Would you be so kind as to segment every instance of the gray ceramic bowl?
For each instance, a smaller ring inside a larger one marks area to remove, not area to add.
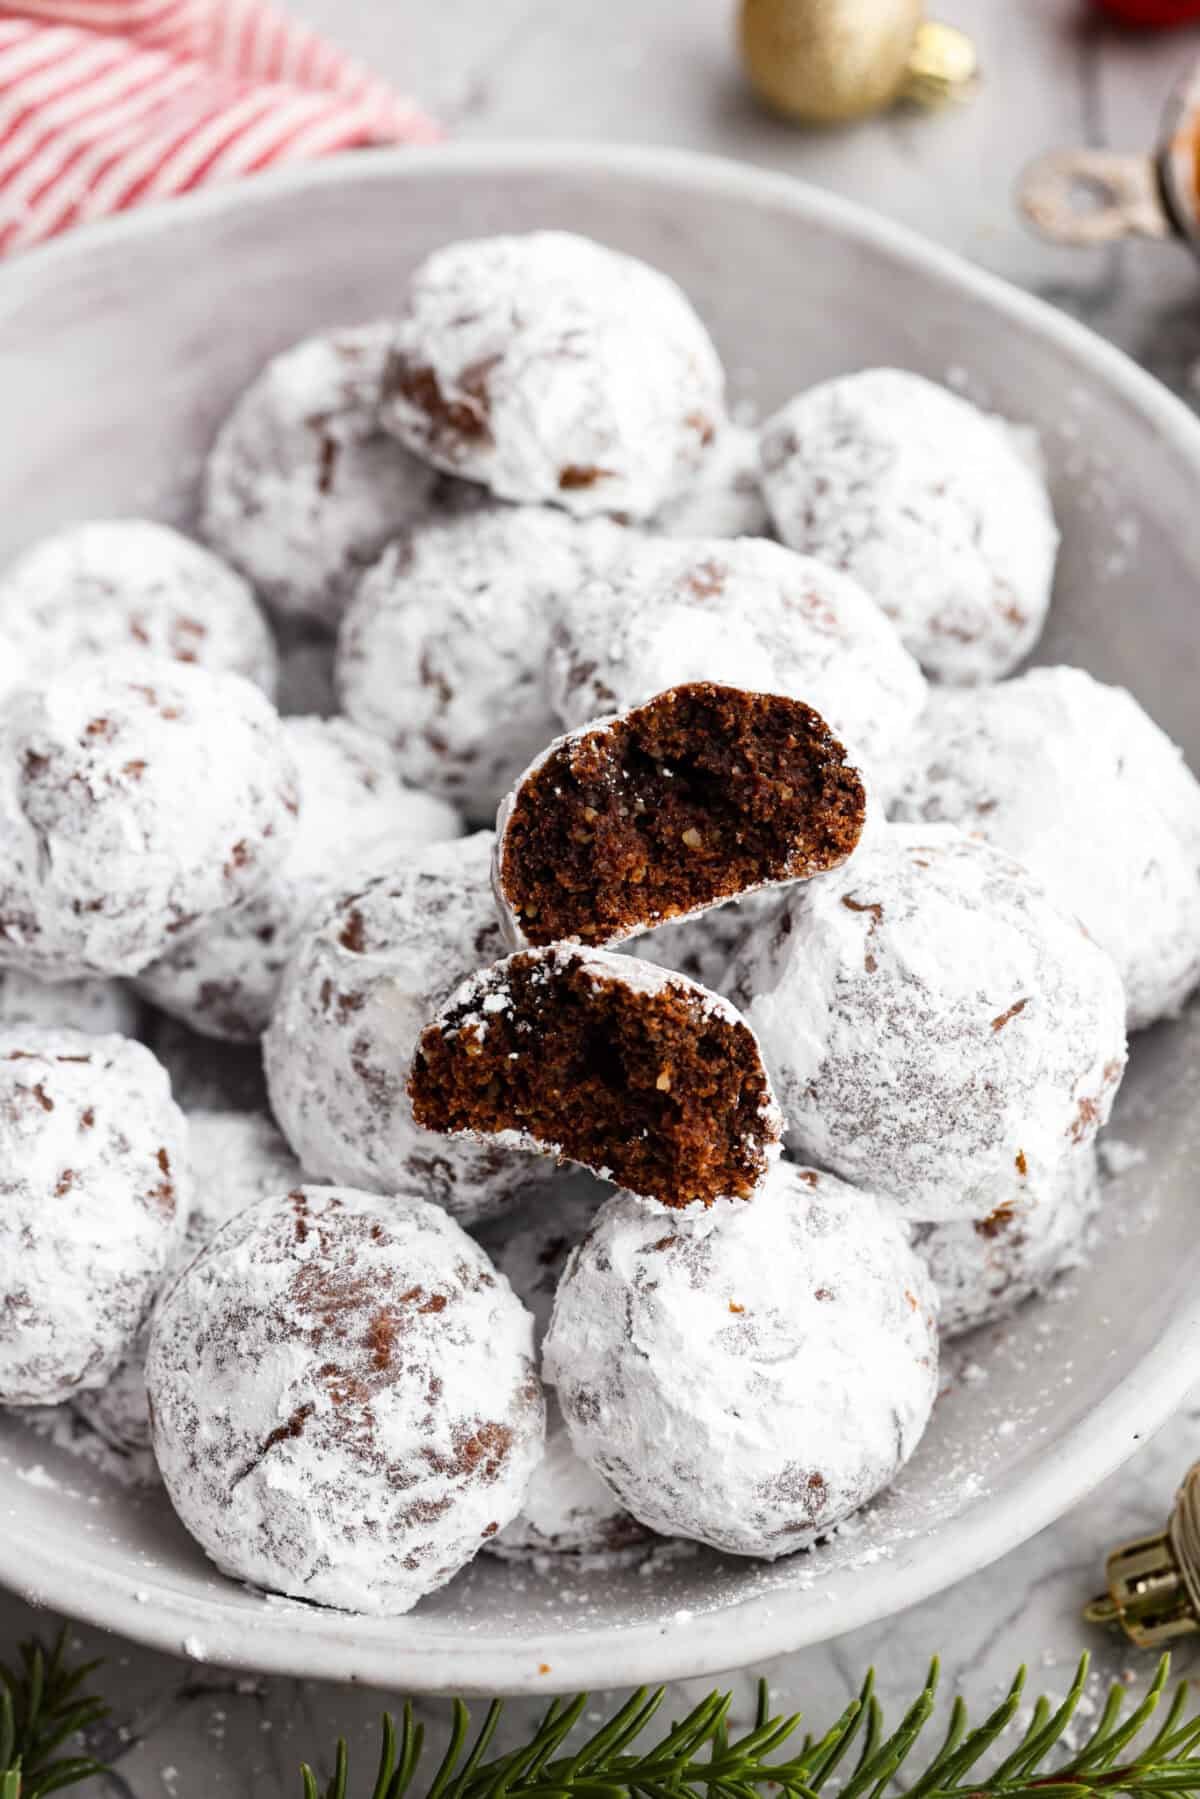
[[[177,203],[78,235],[0,270],[0,554],[71,518],[116,511],[189,519],[204,451],[227,404],[268,355],[314,328],[387,312],[417,258],[455,236],[556,225],[585,232],[663,266],[685,286],[716,335],[738,393],[768,408],[812,380],[861,365],[893,363],[966,383],[971,395],[1041,429],[1065,540],[1045,659],[1069,659],[1130,687],[1200,765],[1200,427],[1182,406],[1122,356],[1067,319],[901,231],[829,197],[750,168],[664,152],[539,147],[360,154]],[[137,1638],[218,1662],[431,1691],[544,1691],[706,1674],[778,1654],[889,1615],[972,1572],[1039,1530],[1117,1466],[1173,1409],[1200,1368],[1200,1010],[1139,1040],[1114,1130],[1142,1158],[1110,1193],[1109,1216],[1123,1222],[1085,1273],[1007,1327],[979,1334],[950,1364],[931,1430],[899,1484],[828,1548],[767,1566],[702,1554],[640,1572],[544,1576],[484,1559],[405,1619],[364,1621],[257,1596],[215,1574],[159,1495],[136,1496],[33,1438],[12,1418],[0,1424],[0,1578],[25,1594]]]

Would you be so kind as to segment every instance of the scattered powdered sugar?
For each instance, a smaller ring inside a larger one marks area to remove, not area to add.
[[[918,666],[876,604],[854,579],[776,544],[756,539],[669,542],[628,535],[622,553],[591,581],[564,599],[547,660],[547,692],[562,723],[572,730],[611,712],[625,710],[686,681],[706,680],[793,697],[815,708],[857,764],[886,795],[893,789],[904,752],[925,700],[927,686]]]
[[[0,1403],[49,1405],[106,1381],[134,1340],[183,1233],[191,1196],[185,1120],[171,1098],[166,1074],[146,1047],[123,1038],[27,1026],[0,1027],[0,1163],[5,1173],[0,1221]]]
[[[255,1206],[225,1227],[167,1292],[157,1312],[147,1365],[157,1459],[173,1503],[188,1528],[224,1573],[294,1597],[377,1616],[401,1613],[446,1581],[516,1513],[544,1443],[544,1406],[534,1367],[532,1320],[481,1250],[443,1211],[405,1193],[382,1199],[348,1190],[308,1187]]]
[[[450,1140],[416,1126],[407,1094],[408,1068],[421,1031],[441,1001],[471,969],[494,960],[503,947],[489,883],[492,838],[489,832],[417,851],[391,872],[340,892],[319,909],[285,973],[272,1021],[263,1041],[273,1110],[301,1163],[312,1174],[381,1191],[413,1187],[467,1222],[503,1207],[530,1178],[530,1163],[494,1141],[482,1146]]]
[[[360,873],[364,876],[392,860],[402,860],[429,844],[459,835],[459,816],[443,801],[405,785],[387,745],[344,719],[295,718],[284,721],[283,734],[298,775],[299,821],[285,862],[251,902],[201,925],[140,976],[139,989],[146,997],[207,1035],[243,1042],[255,1041],[267,1027],[286,962],[303,937],[309,919],[323,896]]]
[[[524,767],[555,732],[554,715],[543,693],[543,668],[552,624],[570,595],[614,554],[626,534],[608,520],[577,521],[550,507],[485,505],[415,528],[396,541],[362,582],[340,632],[336,679],[347,715],[391,744],[405,777],[461,806],[471,820],[491,822],[500,799]]]
[[[1124,997],[1115,967],[1075,921],[1061,913],[1031,874],[991,847],[946,826],[894,825],[878,832],[846,867],[795,889],[770,934],[748,944],[735,959],[726,985],[758,1033],[796,1153],[880,1190],[914,1219],[935,1221],[984,1218],[1002,1206],[1022,1207],[1072,1150],[1091,1141],[1108,1116],[1125,1064]]]
[[[948,390],[909,371],[870,369],[822,383],[796,397],[764,425],[760,440],[768,505],[783,541],[852,574],[880,604],[926,671],[941,680],[969,683],[1000,678],[1026,654],[1039,636],[1048,609],[1058,538],[1045,485],[997,422]]]
[[[109,656],[73,668],[40,685],[10,695],[0,718],[0,963],[57,980],[74,976],[135,974],[206,915],[246,900],[266,884],[285,859],[296,824],[295,773],[277,715],[259,690],[241,678],[151,657]]]
[[[934,690],[912,748],[909,773],[894,810],[900,820],[948,822],[980,835],[1027,866],[1065,910],[1079,917],[1095,940],[1114,958],[1125,985],[1130,1030],[1176,1013],[1200,979],[1200,789],[1178,750],[1125,690],[1102,685],[1079,668],[1038,668],[1009,681],[970,691]]]
[[[546,1377],[556,1385],[576,1450],[599,1471],[636,1517],[662,1534],[692,1537],[728,1552],[772,1559],[812,1543],[884,1485],[916,1448],[937,1392],[936,1297],[924,1266],[907,1245],[905,1227],[867,1191],[851,1189],[830,1176],[782,1162],[751,1206],[728,1202],[670,1218],[626,1193],[609,1200],[561,1282],[545,1350]]]
[[[431,255],[412,276],[384,384],[383,423],[412,449],[438,466],[482,483],[503,499],[557,503],[570,511],[650,517],[701,471],[706,449],[725,424],[723,371],[709,336],[681,290],[666,275],[630,257],[567,232],[543,231],[453,243]]]
[[[302,1171],[272,1120],[264,1114],[224,1112],[194,1112],[188,1116],[188,1146],[193,1185],[193,1203],[184,1239],[165,1278],[184,1268],[225,1223],[259,1200],[280,1195],[303,1181]],[[146,1403],[145,1359],[150,1327],[148,1319],[135,1344],[104,1386],[76,1397],[76,1411],[114,1450],[127,1454],[150,1451],[150,1423]],[[150,1458],[150,1473],[158,1480]]]
[[[0,575],[0,633],[6,648],[0,688],[47,679],[76,658],[114,653],[148,653],[243,676],[273,695],[278,670],[271,633],[248,584],[206,550],[165,525],[146,519],[111,519],[72,525],[32,546]]]
[[[380,386],[391,334],[389,322],[351,326],[303,341],[271,361],[241,397],[218,435],[207,468],[204,520],[205,537],[245,572],[276,611],[336,624],[363,568],[377,557],[394,534],[433,505],[434,472],[406,452],[378,426]]]

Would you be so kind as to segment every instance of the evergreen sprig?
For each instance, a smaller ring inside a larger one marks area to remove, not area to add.
[[[65,1627],[48,1653],[36,1642],[21,1644],[17,1668],[0,1663],[0,1799],[37,1799],[102,1772],[102,1765],[87,1754],[58,1753],[85,1729],[105,1718],[109,1709],[101,1698],[82,1689],[100,1663],[95,1661],[71,1665],[67,1656]]]
[[[1187,1719],[1187,1685],[1178,1686],[1154,1735],[1147,1730],[1166,1694],[1171,1662],[1164,1655],[1147,1695],[1124,1717],[1126,1692],[1116,1684],[1082,1747],[1070,1748],[1065,1737],[1084,1693],[1090,1664],[1085,1654],[1062,1703],[1039,1697],[1027,1722],[1005,1756],[1025,1690],[1025,1669],[1019,1670],[1002,1702],[973,1729],[962,1697],[954,1700],[945,1735],[922,1767],[913,1769],[937,1698],[938,1661],[897,1727],[889,1733],[869,1673],[859,1695],[825,1735],[798,1737],[801,1715],[771,1716],[766,1682],[760,1682],[755,1723],[739,1737],[729,1734],[730,1694],[712,1693],[654,1744],[643,1748],[649,1725],[664,1701],[664,1689],[639,1691],[604,1726],[577,1748],[565,1747],[588,1705],[587,1695],[553,1702],[527,1744],[487,1759],[504,1708],[494,1700],[474,1735],[467,1706],[454,1702],[449,1743],[436,1769],[426,1775],[423,1730],[406,1704],[398,1730],[390,1713],[383,1716],[381,1754],[370,1799],[580,1799],[757,1799],[761,1793],[779,1793],[783,1799],[881,1799],[904,1770],[906,1799],[1094,1799],[1123,1793],[1139,1799],[1200,1793],[1200,1714]],[[302,1768],[304,1799],[349,1799],[349,1756],[343,1738],[337,1744],[333,1775],[323,1787],[309,1765]]]

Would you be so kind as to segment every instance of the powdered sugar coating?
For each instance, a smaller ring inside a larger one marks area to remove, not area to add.
[[[935,691],[914,743],[910,774],[894,809],[900,819],[950,822],[983,837],[1029,867],[1065,911],[1076,914],[1116,963],[1125,985],[1130,1030],[1177,1012],[1200,979],[1200,787],[1175,746],[1126,691],[1103,685],[1078,668],[1040,668],[980,692]]]
[[[405,777],[459,805],[471,820],[492,822],[499,799],[555,731],[554,717],[543,693],[543,670],[552,623],[567,596],[613,553],[625,534],[607,520],[580,522],[550,508],[488,505],[415,529],[396,541],[364,579],[344,619],[339,641],[336,680],[345,712],[391,744]]]
[[[256,1040],[267,1027],[284,968],[322,897],[351,879],[407,857],[428,844],[458,836],[461,821],[449,805],[402,782],[388,745],[343,719],[295,718],[284,722],[283,733],[297,772],[300,813],[286,862],[254,899],[199,926],[140,976],[138,985],[145,996],[205,1034],[242,1043]]]
[[[137,1035],[141,1010],[131,989],[116,980],[81,980],[52,983],[39,981],[14,969],[0,969],[0,1030],[17,1024],[55,1027],[131,1037]]]
[[[83,1389],[103,1384],[132,1345],[182,1234],[190,1202],[185,1119],[172,1101],[165,1073],[145,1046],[118,1036],[97,1036],[77,1031],[8,1025],[0,1029],[0,1347],[0,1404],[54,1404]]]
[[[482,1251],[444,1212],[406,1193],[385,1200],[344,1189],[308,1187],[259,1203],[226,1226],[166,1293],[156,1315],[147,1367],[157,1457],[171,1500],[186,1526],[223,1572],[274,1591],[354,1612],[394,1616],[445,1583],[516,1513],[544,1443],[544,1405],[533,1361],[532,1320]]]
[[[621,556],[562,606],[547,664],[546,688],[557,715],[569,729],[645,701],[668,688],[696,680],[711,680],[751,690],[786,694],[815,708],[879,790],[889,794],[898,780],[898,766],[925,701],[927,683],[881,611],[856,582],[821,564],[762,539],[664,541],[630,535]]]
[[[76,664],[53,679],[10,695],[0,717],[0,963],[48,979],[135,974],[206,916],[244,901],[263,888],[286,858],[296,823],[295,774],[277,716],[259,690],[239,677],[150,657],[113,656]]]
[[[0,636],[6,648],[0,687],[46,679],[77,658],[115,653],[148,653],[245,677],[271,695],[276,690],[277,658],[269,628],[247,583],[209,552],[167,526],[144,518],[96,520],[70,526],[32,545],[0,574]]]
[[[723,373],[709,336],[681,290],[658,270],[597,243],[559,230],[457,242],[432,254],[412,275],[386,378],[382,420],[410,449],[449,472],[480,482],[502,499],[555,503],[579,514],[614,513],[645,519],[698,474],[707,447],[724,424]]]
[[[1050,601],[1058,535],[1045,486],[1026,451],[1018,449],[1006,427],[957,395],[909,371],[869,369],[822,383],[800,394],[764,424],[760,439],[767,502],[782,541],[851,574],[877,601],[928,674],[939,680],[966,683],[1000,679],[1032,648],[1041,632]]]
[[[728,421],[708,450],[694,481],[666,503],[650,523],[650,529],[666,537],[720,539],[771,536],[772,527],[763,491],[757,429]]]
[[[503,1559],[526,1561],[545,1557],[572,1558],[588,1565],[626,1559],[648,1544],[651,1535],[628,1514],[593,1470],[576,1455],[553,1390],[547,1390],[547,1449],[531,1480],[519,1515],[483,1547]],[[587,1176],[563,1173],[531,1194],[529,1203],[479,1232],[481,1242],[533,1317],[538,1350],[549,1324],[558,1283],[572,1248],[585,1237],[609,1191]]]
[[[624,1193],[609,1200],[563,1276],[545,1349],[546,1377],[554,1383],[576,1448],[638,1519],[656,1532],[693,1538],[729,1553],[776,1558],[807,1546],[869,1500],[914,1451],[930,1413],[937,1386],[936,1298],[927,1271],[908,1245],[902,1224],[871,1192],[851,1189],[832,1177],[782,1162],[751,1205],[729,1203],[671,1218]]]
[[[408,1068],[421,1030],[445,996],[469,970],[498,956],[502,946],[489,883],[491,833],[430,846],[393,871],[332,897],[319,909],[285,973],[275,1011],[263,1042],[273,1111],[299,1159],[310,1173],[377,1191],[416,1190],[467,1222],[502,1208],[529,1182],[531,1164],[498,1144],[457,1143],[416,1126],[407,1094]]]
[[[1026,1206],[1001,1209],[985,1220],[914,1225],[912,1245],[928,1266],[939,1296],[941,1334],[948,1339],[1010,1314],[1030,1296],[1047,1288],[1057,1276],[1082,1260],[1087,1228],[1100,1202],[1096,1147],[1091,1143],[1067,1159],[1051,1177],[1045,1191],[1029,1195]]]
[[[848,867],[793,891],[770,933],[749,944],[735,960],[727,984],[758,1033],[787,1122],[789,1146],[795,1153],[883,1193],[913,1218],[929,1221],[982,1218],[1044,1187],[1066,1157],[1091,1141],[1107,1118],[1125,1066],[1124,997],[1116,967],[1074,920],[1059,911],[1036,878],[999,852],[946,826],[893,826],[876,834]]]
[[[302,1182],[303,1173],[272,1120],[265,1114],[226,1112],[195,1112],[188,1117],[188,1151],[192,1180],[192,1207],[185,1235],[174,1258],[173,1273],[183,1269],[224,1224],[257,1201],[285,1193]],[[135,1344],[103,1387],[78,1395],[75,1408],[112,1448],[130,1454],[149,1449],[151,1434],[144,1370],[151,1323],[148,1319]]]
[[[444,999],[428,1027],[449,1037],[469,1033],[482,1043],[492,1021],[512,1007],[513,997],[509,981],[511,963],[533,964],[530,985],[553,989],[581,969],[594,989],[613,988],[631,997],[653,998],[667,993],[682,996],[695,1006],[698,1018],[706,1017],[748,1033],[756,1050],[760,1049],[745,1019],[731,1002],[688,977],[628,954],[559,942],[544,948],[521,951],[472,974]],[[747,1160],[760,1158],[766,1169],[780,1154],[783,1120],[765,1076],[763,1095],[747,1145]],[[465,1131],[450,1133],[444,1140],[500,1145],[565,1162],[564,1146],[523,1130],[507,1129],[493,1134]],[[599,1164],[578,1163],[603,1180],[612,1178],[610,1169]]]
[[[244,572],[278,613],[310,616],[334,627],[363,569],[375,560],[391,537],[428,508],[437,478],[427,465],[406,453],[378,424],[379,392],[393,327],[384,321],[344,328],[304,340],[270,361],[240,398],[218,434],[207,467],[203,527],[206,538]]]

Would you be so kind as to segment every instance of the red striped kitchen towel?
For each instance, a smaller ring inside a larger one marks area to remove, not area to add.
[[[435,141],[438,129],[426,115],[317,36],[261,0],[0,0],[0,255],[32,246],[77,223],[273,166],[359,145]]]

